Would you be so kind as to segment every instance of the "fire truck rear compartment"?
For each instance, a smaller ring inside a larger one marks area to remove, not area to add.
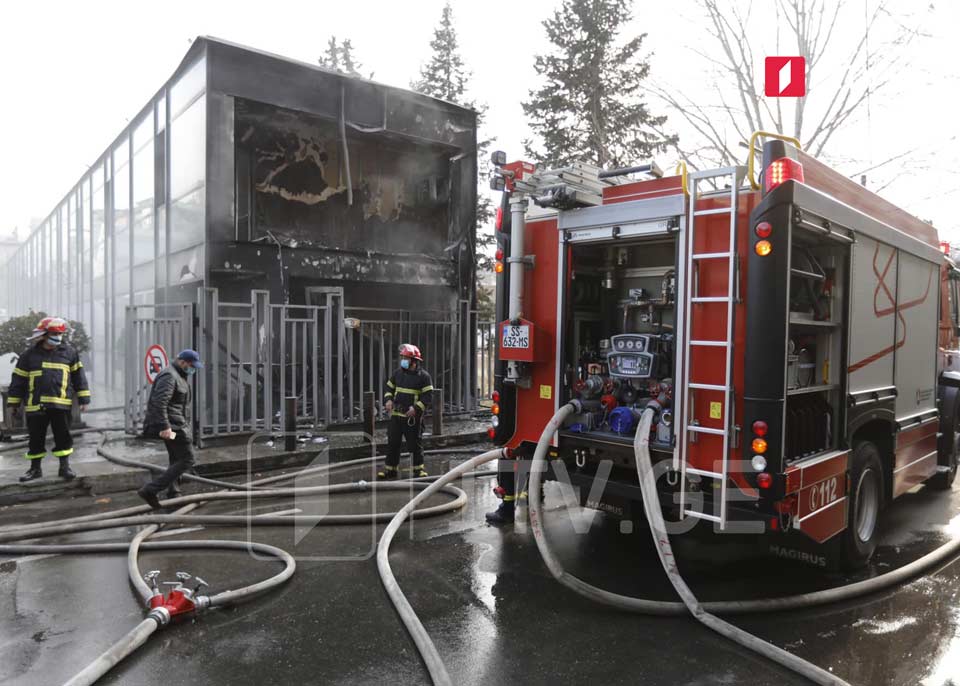
[[[675,356],[677,234],[666,235],[629,242],[619,241],[572,246],[570,256],[571,283],[563,320],[567,331],[563,353],[563,400],[579,399],[585,411],[573,417],[560,433],[560,454],[570,465],[571,480],[582,485],[581,496],[585,502],[598,465],[608,459],[613,467],[601,501],[588,504],[625,517],[631,500],[638,499],[633,441],[640,413],[652,399],[661,406],[655,439],[651,441],[651,454],[656,461],[672,458],[674,445],[672,403]]]
[[[836,430],[841,424],[844,347],[847,312],[846,280],[849,250],[846,244],[827,243],[800,229],[792,237],[789,289],[789,323],[787,343],[785,437],[783,454],[784,464],[839,447],[840,433]]]

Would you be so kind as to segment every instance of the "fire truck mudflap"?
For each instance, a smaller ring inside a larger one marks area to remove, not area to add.
[[[847,521],[847,475],[849,450],[832,452],[791,466],[786,471],[786,500],[790,505],[790,511],[794,528],[800,531],[818,543],[823,543],[844,529]]]

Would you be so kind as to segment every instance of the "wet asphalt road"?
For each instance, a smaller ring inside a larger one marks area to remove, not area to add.
[[[470,502],[462,512],[416,522],[411,533],[397,535],[391,558],[397,578],[436,643],[456,684],[648,684],[652,685],[801,684],[807,682],[709,632],[691,619],[638,616],[610,610],[575,596],[548,576],[529,532],[486,527],[481,514],[496,505],[489,478],[464,483]],[[299,559],[296,575],[283,588],[253,602],[167,628],[100,682],[106,684],[426,684],[428,675],[381,586],[372,555],[380,527],[332,526],[315,528],[296,543],[293,528],[257,528],[253,538],[293,551]],[[955,562],[902,588],[847,605],[772,615],[733,618],[734,623],[834,672],[853,684],[941,686],[960,682],[960,563]],[[127,582],[123,555],[37,557],[0,563],[0,683],[10,686],[63,683],[144,616]],[[548,484],[545,521],[549,537],[568,570],[593,584],[622,593],[669,600],[674,598],[644,529],[623,535],[617,522],[599,515],[583,535],[575,532],[586,514],[562,508],[556,484]],[[808,591],[843,583],[840,575],[769,557],[750,557],[752,550],[738,541],[694,536],[675,542],[681,569],[701,599],[746,598]],[[952,494],[921,492],[905,496],[888,511],[876,563],[861,576],[877,574],[916,558],[960,529],[960,483]],[[184,569],[209,581],[211,594],[262,579],[280,567],[239,553],[143,553],[140,569],[160,569],[165,580]],[[257,512],[298,507],[313,512],[395,511],[406,498],[397,493],[379,497],[342,495],[325,502],[260,501]],[[58,517],[131,505],[137,498],[127,496],[100,503],[84,497],[55,505]],[[49,520],[54,505],[42,502],[2,510],[2,524]],[[245,538],[247,530],[218,528],[180,534],[174,538]],[[74,535],[70,541],[128,540],[133,530]],[[368,470],[335,474],[333,482],[371,477]],[[236,506],[211,504],[203,512],[228,513]]]

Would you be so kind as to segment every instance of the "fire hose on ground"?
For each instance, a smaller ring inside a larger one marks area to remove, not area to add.
[[[546,454],[553,436],[568,415],[579,410],[575,400],[560,408],[544,429],[536,448],[530,473],[529,496],[529,513],[531,526],[537,545],[545,564],[557,581],[582,596],[612,607],[644,614],[671,615],[691,614],[710,629],[778,663],[818,684],[843,685],[848,683],[832,674],[718,618],[715,614],[739,614],[772,612],[817,606],[854,599],[901,584],[956,557],[960,552],[960,539],[954,539],[907,565],[870,579],[832,589],[783,597],[741,601],[699,602],[683,580],[676,566],[659,503],[649,453],[649,432],[654,413],[651,407],[644,411],[634,444],[639,482],[643,492],[643,506],[660,560],[669,579],[683,602],[656,601],[617,594],[593,586],[566,572],[552,551],[543,531],[540,494],[541,474],[546,468]]]
[[[445,483],[435,488],[427,482],[441,479],[436,477],[372,484],[363,481],[325,486],[255,490],[250,488],[327,471],[377,463],[384,455],[313,467],[248,483],[244,491],[224,491],[183,496],[165,501],[165,506],[180,506],[172,515],[144,514],[151,509],[144,505],[63,520],[55,524],[41,523],[0,530],[0,553],[18,555],[39,553],[54,554],[78,554],[127,552],[129,580],[142,600],[152,607],[148,617],[66,683],[70,686],[92,684],[148,640],[153,633],[171,620],[169,609],[153,607],[152,600],[158,597],[141,576],[138,561],[139,550],[223,549],[262,553],[283,562],[284,568],[272,577],[246,587],[210,596],[187,595],[190,612],[243,602],[281,585],[293,575],[296,565],[292,556],[281,549],[261,543],[222,540],[146,541],[164,524],[202,524],[270,526],[298,524],[350,524],[380,522],[392,519],[395,513],[375,513],[359,515],[293,516],[275,514],[243,515],[186,515],[191,511],[210,501],[299,496],[378,490],[421,490],[421,495],[429,489],[430,494],[413,499],[403,510],[405,517],[421,518],[446,513],[462,507],[466,502],[466,494],[460,489]],[[129,542],[74,544],[6,544],[13,541],[135,525],[149,525]],[[451,501],[417,510],[415,506],[439,491],[457,496]],[[481,477],[492,475],[496,472],[476,473],[460,470],[457,475]],[[429,452],[440,453],[459,452],[438,450]],[[137,463],[145,468],[152,465]]]
[[[0,544],[0,554],[127,552],[131,582],[145,601],[152,593],[140,574],[137,558],[139,550],[172,550],[188,548],[222,548],[262,552],[285,562],[284,570],[264,581],[201,601],[211,607],[240,602],[278,586],[291,577],[296,565],[287,552],[264,544],[235,541],[146,541],[162,524],[277,525],[308,522],[339,524],[390,520],[378,544],[377,565],[385,589],[421,655],[435,685],[453,684],[437,649],[398,584],[389,565],[389,548],[396,533],[407,519],[450,511],[464,505],[466,494],[449,483],[461,477],[493,474],[473,471],[483,464],[504,456],[503,450],[490,450],[467,461],[439,477],[373,485],[362,482],[315,487],[249,490],[303,475],[373,463],[383,456],[330,464],[250,482],[244,491],[216,492],[179,497],[165,503],[183,506],[172,515],[143,515],[149,508],[141,506],[65,520],[55,525],[39,523],[0,531],[0,542],[18,540],[121,526],[151,524],[128,543],[98,543],[74,545]],[[915,561],[883,575],[833,589],[778,598],[700,603],[681,577],[675,563],[658,501],[647,442],[654,409],[644,411],[635,441],[638,477],[644,496],[644,509],[664,571],[683,602],[651,600],[616,594],[593,586],[566,572],[550,548],[543,529],[540,489],[550,441],[567,416],[577,410],[576,401],[561,407],[541,433],[532,461],[529,488],[529,519],[536,543],[544,562],[557,581],[584,597],[617,609],[656,615],[680,615],[688,613],[712,630],[820,684],[843,685],[844,680],[718,618],[715,614],[759,613],[811,607],[858,598],[904,583],[960,555],[960,539],[953,539]],[[208,501],[350,492],[372,488],[399,489],[420,488],[420,492],[395,514],[337,515],[304,518],[276,514],[188,516],[188,512]],[[147,618],[70,682],[70,686],[91,683],[143,643],[163,624],[160,618]],[[458,496],[449,503],[419,510],[417,506],[440,491]]]

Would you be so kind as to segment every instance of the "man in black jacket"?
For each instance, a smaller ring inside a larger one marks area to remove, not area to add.
[[[157,494],[165,490],[167,498],[177,497],[180,493],[176,483],[180,476],[195,464],[192,442],[192,395],[190,378],[202,365],[197,352],[187,349],[179,353],[173,363],[159,373],[153,384],[143,425],[143,436],[152,438],[158,436],[163,439],[169,458],[169,468],[138,490],[138,494],[154,509],[161,507]]]
[[[403,344],[399,349],[401,364],[386,383],[384,407],[390,415],[388,430],[388,446],[384,469],[377,473],[378,479],[389,480],[398,478],[401,444],[404,438],[411,453],[411,469],[413,478],[428,476],[425,466],[421,439],[423,414],[430,403],[433,389],[431,377],[422,367],[422,356],[419,348],[411,344]]]
[[[54,440],[53,454],[60,460],[59,477],[70,481],[76,476],[70,467],[69,459],[73,452],[73,443],[69,425],[73,402],[76,397],[82,411],[91,401],[91,395],[77,350],[64,341],[68,326],[64,319],[48,317],[40,321],[28,340],[33,345],[19,356],[8,392],[8,403],[16,417],[21,409],[25,409],[29,436],[29,446],[26,456],[30,462],[29,471],[18,480],[28,482],[42,477],[41,463],[46,454],[46,435],[48,426],[52,429]]]

